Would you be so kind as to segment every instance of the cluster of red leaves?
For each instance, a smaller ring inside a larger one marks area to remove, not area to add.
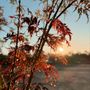
[[[12,87],[12,90],[14,89],[14,79],[18,84],[22,82],[23,82],[23,78],[25,78],[25,83],[27,83],[28,77],[30,77],[31,64],[32,64],[30,60],[29,62],[29,58],[30,58],[25,50],[18,49],[16,53],[16,54],[14,53],[16,52],[12,51],[8,54],[8,59],[7,59],[9,64],[8,64],[7,68],[4,68],[2,69],[4,77],[6,77],[6,81],[7,80],[7,76],[12,82],[11,86],[12,85],[11,89]],[[47,59],[48,59],[46,55],[43,53],[42,53],[38,59],[34,67],[34,72],[35,72],[39,71],[44,73],[45,75],[45,81],[47,82],[51,81],[55,81],[59,79],[59,75],[58,72],[55,67],[47,63]],[[14,58],[16,58],[15,62],[15,66],[16,66],[15,70],[14,74],[15,72],[15,77],[13,74],[12,78],[9,76],[12,70],[14,62]],[[21,90],[19,86],[18,90],[19,89]],[[16,55],[16,57],[14,56]]]
[[[14,90],[15,86],[14,88],[15,84],[14,86],[15,83],[14,82],[15,80],[18,84],[22,82],[24,76],[26,76],[26,80],[28,78],[28,74],[30,76],[29,70],[30,71],[31,70],[30,67],[31,69],[30,64],[30,60],[29,62],[30,57],[30,53],[28,56],[28,54],[25,50],[17,49],[16,54],[14,50],[13,50],[9,53],[6,61],[5,62],[1,62],[0,65],[0,70],[1,70],[6,83],[8,83],[8,81],[11,81],[11,86],[12,84],[11,89],[12,90]],[[12,71],[14,66],[15,70],[14,68],[14,74]],[[17,90],[23,90],[19,88],[21,87],[17,88]],[[4,90],[6,90],[5,88]]]
[[[17,35],[15,34],[14,33],[11,29],[9,34],[8,32],[6,37],[4,37],[4,38],[6,42],[9,38],[10,39],[15,42],[17,41]],[[25,40],[24,36],[21,34],[18,36],[18,41],[20,42],[24,42]]]
[[[18,49],[15,54],[15,51],[11,51],[8,55],[8,61],[11,63],[15,62],[14,61],[14,57],[16,59],[15,63],[17,67],[21,67],[24,68],[24,67],[27,62],[27,53],[23,50]]]
[[[58,45],[59,46],[60,46],[64,40],[64,39],[63,35],[62,37],[55,36],[52,34],[48,34],[47,43],[52,49],[56,49]]]
[[[23,42],[24,42],[25,39],[23,35],[19,35],[18,37],[18,41]],[[15,43],[17,40],[17,35],[14,35],[12,38],[12,39]]]
[[[28,60],[28,56],[26,52],[18,49],[15,55],[15,51],[12,51],[8,54],[8,58],[7,59],[9,64],[7,64],[8,67],[4,69],[3,70],[4,74],[7,74],[5,73],[9,74],[11,71],[13,67],[14,63],[14,59],[16,59],[15,62],[15,66],[18,66],[16,67],[22,71],[24,71],[26,68],[27,64],[29,64],[27,58]]]
[[[56,36],[52,34],[48,34],[47,38],[47,42],[50,47],[54,49],[57,48],[58,45],[61,45],[62,42],[66,41],[66,43],[70,46],[69,42],[71,39],[71,34],[72,34],[69,28],[58,19],[55,19],[52,23],[52,28],[56,30],[58,35],[60,36]],[[69,40],[66,39],[66,36],[69,36]]]
[[[59,80],[59,76],[58,72],[55,68],[55,67],[51,65],[44,62],[38,62],[40,63],[36,63],[35,67],[36,71],[41,71],[45,73],[45,78],[46,76],[45,81],[47,82],[51,80],[51,81],[54,80]]]
[[[69,36],[69,40],[71,40],[71,34],[72,34],[69,28],[58,19],[55,19],[52,23],[52,27],[57,30],[57,33],[60,34],[65,37],[67,34]]]
[[[27,77],[30,77],[31,72],[30,72],[32,68],[31,66],[35,67],[34,68],[34,72],[40,71],[44,73],[45,74],[45,78],[48,83],[48,80],[53,80],[55,81],[59,79],[59,75],[58,72],[55,67],[47,63],[48,58],[47,57],[43,52],[40,54],[39,58],[37,58],[36,62],[33,66],[33,63],[31,59],[30,61],[31,56],[30,51],[34,51],[35,53],[35,47],[33,46],[31,46],[27,44],[22,43],[25,44],[20,46],[19,45],[17,46],[19,47],[14,50],[10,51],[10,54],[9,52],[7,60],[9,64],[8,64],[7,68],[2,69],[4,75],[7,75],[7,78],[9,75],[9,79],[13,80],[13,79],[15,80],[16,78],[17,83],[22,82],[23,78],[25,78],[25,81],[28,81],[27,78],[30,79]],[[61,44],[65,39],[68,44],[69,44],[67,40],[65,38],[67,34],[69,36],[69,40],[71,40],[71,34],[73,33],[71,33],[69,28],[58,19],[57,19],[52,22],[52,28],[53,28],[57,30],[57,33],[61,36],[54,36],[53,34],[49,34],[47,35],[47,39],[45,39],[47,43],[50,47],[54,49],[58,47],[57,46]],[[33,15],[29,10],[29,13],[31,13],[31,17],[24,17],[24,15],[20,15],[20,17],[19,17],[21,21],[19,22],[21,23],[18,23],[14,22],[14,24],[18,29],[22,28],[24,23],[26,23],[28,26],[28,33],[30,34],[31,38],[33,34],[37,32],[36,30],[37,30],[39,23],[38,18]],[[10,33],[9,32],[5,38],[7,41],[7,39],[11,39],[13,41],[17,43],[22,42],[26,41],[25,40],[24,35],[19,33],[19,36],[18,34],[16,35],[12,30]],[[52,7],[48,7],[44,12],[52,12]],[[13,69],[14,67],[14,74],[18,76],[18,77],[12,75],[12,77],[10,76]],[[10,16],[11,19],[17,19],[17,17],[15,16]],[[62,61],[64,60],[60,61],[65,64],[68,62],[66,60]],[[10,90],[13,90],[14,84],[13,82],[12,84],[12,89]],[[17,12],[19,12],[19,7],[17,7]],[[22,6],[20,6],[21,11],[23,10]],[[22,89],[18,89],[16,90],[20,90]],[[49,22],[49,21],[50,20],[46,21]]]
[[[27,51],[28,52],[36,50],[35,49],[35,47],[27,44],[23,45],[22,45],[19,47],[23,50]]]
[[[31,38],[36,29],[36,26],[33,25],[29,25],[28,29],[28,33],[29,31]]]
[[[46,60],[47,60],[47,56],[45,54],[41,54],[39,58],[38,63],[37,61],[34,67],[35,71],[45,72],[44,73],[46,78],[45,79],[46,82],[51,81],[55,80],[53,81],[55,81],[59,79],[59,75],[58,72],[55,67],[49,64],[48,64]]]
[[[8,61],[4,61],[6,62],[1,62],[0,65],[0,69],[2,72],[4,76],[5,76],[9,75],[11,70],[12,70],[12,66],[13,67],[11,63],[8,63]]]
[[[33,34],[35,31],[36,33],[36,27],[37,29],[38,23],[37,18],[35,16],[31,16],[31,18],[27,17],[22,18],[22,24],[25,23],[29,24],[28,25],[28,33],[29,31],[31,38]]]

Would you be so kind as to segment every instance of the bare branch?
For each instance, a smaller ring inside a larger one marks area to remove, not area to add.
[[[71,5],[77,1],[78,0],[76,0],[72,1],[61,13],[56,17],[56,19],[60,17]]]
[[[54,15],[53,16],[53,20],[55,18],[63,2],[63,0],[62,0],[59,5]]]

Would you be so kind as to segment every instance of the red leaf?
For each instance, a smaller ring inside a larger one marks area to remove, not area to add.
[[[69,42],[69,41],[66,40],[66,44],[69,46],[71,46]]]
[[[23,40],[25,40],[23,35],[19,35],[18,37],[18,41],[23,42],[25,41]],[[15,34],[12,38],[13,41],[16,42],[17,36]]]
[[[62,23],[59,19],[55,19],[52,23],[52,27],[55,29],[58,29],[56,28],[62,24]]]
[[[36,29],[36,27],[32,25],[29,25],[28,28],[28,33],[29,31],[31,38]]]
[[[57,30],[57,33],[65,37],[67,34],[69,36],[69,40],[71,40],[71,34],[72,34],[69,28],[58,19],[54,20],[52,23],[52,27]]]
[[[15,16],[8,16],[11,18],[15,18]]]

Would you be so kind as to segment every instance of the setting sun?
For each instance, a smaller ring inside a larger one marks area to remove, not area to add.
[[[64,48],[60,47],[58,49],[59,52],[64,52]]]
[[[56,51],[57,54],[64,54],[64,48],[59,46]]]

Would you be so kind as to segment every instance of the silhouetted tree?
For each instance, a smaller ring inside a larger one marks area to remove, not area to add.
[[[90,10],[90,0],[39,0],[40,4],[42,4],[43,7],[37,10],[36,9],[35,15],[28,7],[26,11],[26,13],[24,8],[21,4],[21,0],[10,0],[10,3],[15,4],[17,5],[16,10],[16,14],[14,15],[9,16],[13,22],[13,25],[11,26],[10,27],[10,32],[7,33],[6,37],[4,37],[4,41],[6,42],[9,40],[11,40],[11,45],[12,43],[14,47],[10,47],[9,49],[9,53],[7,59],[8,66],[7,68],[3,68],[1,67],[3,63],[1,63],[0,68],[1,74],[0,74],[4,84],[2,85],[3,89],[4,90],[28,90],[32,88],[35,88],[35,89],[36,90],[40,90],[36,88],[37,86],[39,88],[41,87],[37,85],[35,86],[32,81],[33,81],[34,76],[35,72],[43,72],[45,75],[46,82],[49,82],[54,83],[59,77],[58,72],[55,68],[55,67],[48,63],[47,62],[48,57],[47,56],[43,50],[43,46],[44,48],[45,44],[48,44],[46,45],[54,50],[60,45],[63,43],[61,42],[65,42],[69,45],[70,45],[69,42],[71,40],[71,36],[72,34],[70,30],[65,23],[62,22],[59,17],[61,17],[61,15],[63,15],[67,14],[67,11],[69,7],[73,7],[75,12],[76,11],[77,11],[79,15],[79,19],[84,13],[87,17],[87,20],[89,20],[89,16],[88,14]],[[1,13],[1,11],[3,11],[1,7],[0,6],[0,14],[2,14],[0,17],[0,25],[4,25],[9,26],[6,24],[10,24],[3,18],[3,13]],[[36,41],[33,45],[30,40],[34,37],[36,37]],[[60,61],[65,64],[67,62],[65,58],[64,58]],[[49,33],[54,29],[56,33]],[[69,35],[69,39],[65,37]],[[43,90],[47,89],[47,88],[43,87]],[[42,22],[44,25],[43,27],[41,24]],[[26,28],[25,29],[25,24],[28,27]],[[1,30],[3,29],[0,26]],[[28,35],[28,38],[25,37]],[[36,1],[38,0],[33,0]]]

